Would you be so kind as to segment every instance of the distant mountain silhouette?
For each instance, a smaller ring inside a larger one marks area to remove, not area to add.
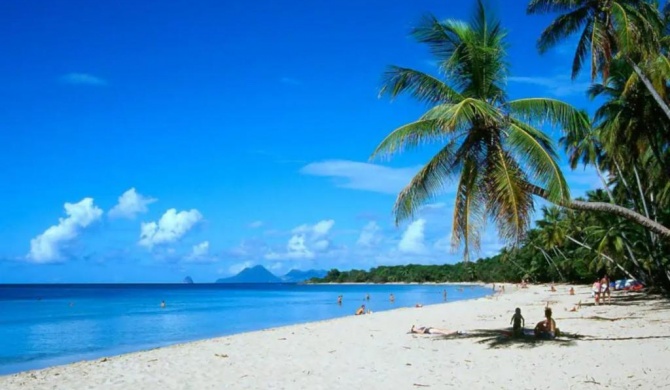
[[[327,270],[307,270],[305,271],[293,269],[286,274],[281,278],[286,282],[297,282],[297,283],[306,281],[313,278],[321,278],[327,275]]]
[[[194,283],[193,279],[189,276],[186,276],[183,281],[182,283],[187,284],[192,284]]]
[[[259,264],[257,266],[246,268],[236,275],[228,278],[223,278],[216,280],[216,283],[280,283],[283,281]]]

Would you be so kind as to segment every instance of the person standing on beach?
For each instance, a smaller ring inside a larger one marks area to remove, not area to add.
[[[524,318],[521,314],[521,312],[520,308],[516,308],[515,313],[512,318],[510,322],[513,326],[513,336],[518,337],[523,335],[523,328],[525,325],[525,320]]]
[[[607,303],[611,303],[611,293],[609,283],[609,278],[607,275],[603,275],[605,276],[601,279],[601,298],[604,304],[605,300],[605,299],[607,295]]]
[[[601,279],[597,278],[596,279],[592,286],[592,296],[593,294],[595,300],[595,304],[598,305],[600,300],[601,284],[600,280]]]

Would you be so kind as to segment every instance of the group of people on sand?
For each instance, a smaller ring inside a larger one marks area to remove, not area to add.
[[[536,338],[547,339],[554,339],[558,334],[555,320],[552,317],[552,309],[546,306],[544,314],[545,319],[537,323],[534,329],[534,335]],[[512,337],[523,337],[524,335],[525,320],[521,313],[521,308],[516,308],[514,314],[511,319],[510,324],[512,324]]]
[[[534,336],[539,339],[553,339],[558,336],[559,332],[555,321],[552,317],[552,309],[546,306],[544,313],[545,319],[537,323],[533,331]],[[413,326],[411,328],[409,333],[416,334],[445,335],[464,334],[463,332],[449,329],[424,326],[420,327]],[[525,320],[521,313],[521,308],[516,308],[515,312],[510,322],[513,326],[512,331],[512,337],[524,337]]]
[[[605,303],[605,299],[607,296],[607,302],[611,304],[611,298],[610,281],[608,275],[605,275],[601,278],[596,278],[592,286],[592,297],[594,297],[595,303],[597,305],[601,303]]]

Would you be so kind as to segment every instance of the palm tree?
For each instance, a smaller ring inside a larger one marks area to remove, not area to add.
[[[479,247],[479,229],[488,217],[495,222],[502,237],[510,242],[521,238],[528,226],[533,205],[532,192],[527,183],[533,181],[547,190],[545,196],[553,202],[566,203],[570,198],[567,184],[556,161],[556,153],[549,137],[532,125],[544,119],[575,129],[588,126],[587,116],[565,103],[550,99],[533,98],[509,101],[503,88],[508,74],[505,52],[505,33],[498,22],[489,18],[480,0],[471,23],[450,20],[443,22],[428,16],[413,33],[419,42],[428,44],[453,87],[435,77],[412,69],[393,66],[388,70],[381,93],[395,96],[406,92],[423,101],[431,103],[432,107],[420,118],[395,130],[377,147],[372,156],[391,155],[406,147],[411,147],[430,141],[446,141],[442,148],[399,195],[394,208],[397,222],[411,216],[419,206],[441,189],[446,179],[459,173],[452,236],[454,247],[464,243],[466,258],[471,244],[475,250]]]
[[[542,33],[538,42],[538,50],[543,53],[561,41],[579,32],[579,38],[572,64],[572,77],[576,79],[590,51],[591,79],[595,80],[598,73],[602,73],[603,81],[608,79],[611,61],[618,55],[631,65],[636,75],[643,83],[666,116],[670,120],[670,110],[664,98],[665,91],[658,91],[654,84],[644,73],[638,63],[643,62],[660,65],[664,68],[668,67],[667,60],[661,53],[661,36],[663,29],[663,20],[657,5],[653,2],[642,0],[530,0],[527,9],[528,14],[561,13]]]
[[[398,128],[385,138],[373,153],[371,158],[392,155],[404,149],[430,142],[441,142],[441,148],[398,195],[394,208],[397,223],[412,216],[421,205],[438,194],[449,179],[458,176],[453,220],[452,243],[455,248],[463,244],[466,260],[471,249],[478,249],[480,228],[488,218],[495,222],[503,239],[516,242],[526,231],[533,206],[533,194],[553,203],[570,208],[593,211],[605,211],[636,222],[670,239],[670,229],[627,208],[604,202],[571,201],[568,186],[556,160],[556,154],[551,139],[534,125],[547,121],[575,134],[586,132],[590,125],[587,115],[568,104],[554,99],[532,98],[508,101],[504,88],[508,71],[505,59],[505,33],[498,22],[488,16],[482,3],[478,1],[475,14],[470,24],[453,20],[441,22],[430,15],[412,33],[419,42],[427,44],[437,59],[445,80],[413,69],[393,66],[387,71],[381,93],[395,97],[406,92],[432,107],[418,119]]]

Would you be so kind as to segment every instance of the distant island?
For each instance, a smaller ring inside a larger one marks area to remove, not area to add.
[[[194,283],[193,279],[189,276],[186,276],[183,281],[182,283],[187,284],[192,284]]]
[[[324,270],[309,270],[305,271],[297,270],[291,270],[286,274],[282,276],[275,275],[262,266],[258,264],[257,266],[245,268],[237,274],[231,277],[218,279],[215,283],[297,283],[304,282],[311,279],[325,277],[328,272]]]

